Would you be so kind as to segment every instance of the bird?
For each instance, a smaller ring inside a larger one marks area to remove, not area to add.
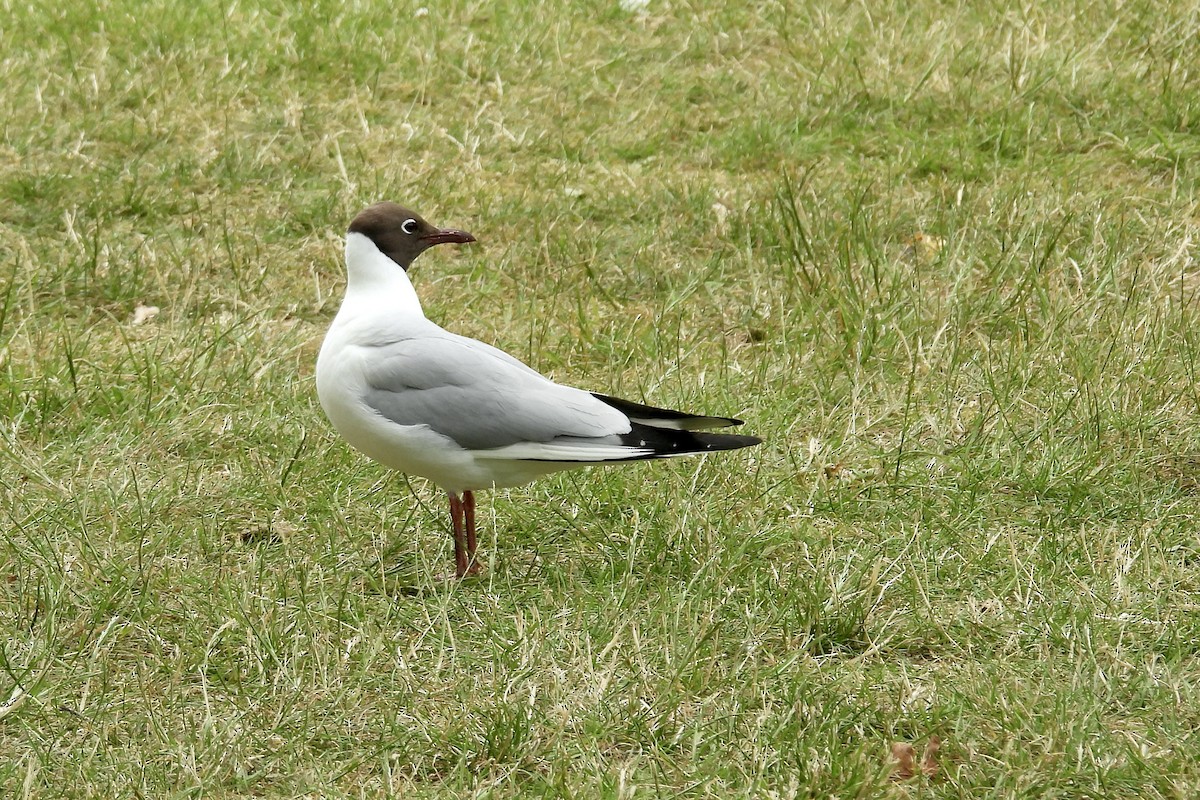
[[[387,468],[428,479],[448,495],[455,556],[455,576],[460,579],[478,574],[475,491],[519,486],[551,473],[595,465],[632,462],[744,448],[761,443],[760,437],[706,431],[743,424],[741,420],[665,409],[556,383],[507,353],[481,341],[447,331],[426,317],[408,273],[415,259],[430,248],[447,243],[469,244],[477,239],[463,230],[435,227],[413,211],[393,202],[378,202],[355,215],[345,237],[346,287],[343,300],[324,338],[315,367],[318,399],[333,428],[349,445]]]

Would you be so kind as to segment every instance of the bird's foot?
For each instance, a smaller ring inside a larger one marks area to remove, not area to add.
[[[484,573],[485,567],[481,560],[473,559],[468,566],[465,571],[460,572],[456,572],[456,577],[460,579],[477,577]]]
[[[482,564],[476,562],[468,566],[465,571],[460,572],[456,570],[452,572],[438,573],[433,576],[434,583],[451,583],[464,580],[479,578],[486,572]]]

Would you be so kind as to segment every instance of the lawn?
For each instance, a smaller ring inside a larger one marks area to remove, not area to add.
[[[724,4],[716,2],[280,3],[0,3],[0,784],[16,798],[671,797],[1197,797],[1200,783],[1200,13],[1193,2],[995,4],[934,2]],[[390,473],[352,451],[332,431],[316,402],[313,362],[343,292],[342,235],[355,212],[381,198],[408,204],[435,224],[471,230],[479,246],[431,250],[412,272],[428,316],[452,330],[496,344],[561,381],[658,405],[743,418],[763,446],[706,458],[581,471],[480,496],[482,578],[447,583],[452,550],[444,498],[423,480]],[[918,763],[896,769],[908,745]]]

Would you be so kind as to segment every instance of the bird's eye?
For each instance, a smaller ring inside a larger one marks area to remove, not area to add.
[[[416,232],[418,228],[418,224],[415,219],[410,218],[402,223],[401,228],[403,232],[410,235]]]

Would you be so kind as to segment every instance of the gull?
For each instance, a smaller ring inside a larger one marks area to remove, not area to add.
[[[741,448],[761,443],[758,437],[703,432],[707,429],[741,425],[740,420],[663,409],[558,384],[501,350],[480,341],[449,332],[425,317],[407,270],[426,249],[443,243],[474,243],[475,237],[465,231],[432,226],[416,213],[394,203],[382,202],[365,209],[352,220],[345,241],[347,284],[343,302],[325,338],[317,360],[316,381],[319,400],[333,427],[351,446],[385,467],[428,479],[448,494],[458,579],[478,573],[474,491],[517,486],[558,471],[616,462],[631,462]]]

